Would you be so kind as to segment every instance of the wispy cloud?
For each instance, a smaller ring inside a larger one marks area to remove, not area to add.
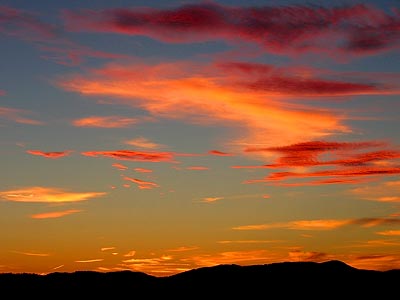
[[[232,156],[235,154],[220,151],[218,150],[212,150],[208,151],[208,154],[218,156]]]
[[[50,158],[54,159],[64,157],[69,155],[72,151],[70,150],[64,151],[46,152],[39,150],[27,150],[26,152],[33,155],[38,156],[42,156],[46,158]]]
[[[32,112],[25,110],[6,107],[0,107],[0,118],[18,123],[32,125],[41,125],[45,124],[41,121],[40,121],[26,117],[26,115],[32,114]]]
[[[152,189],[158,187],[160,186],[154,182],[146,181],[134,178],[129,177],[127,176],[123,176],[123,179],[131,182],[136,183],[139,189]]]
[[[81,263],[89,263],[100,262],[104,260],[105,259],[90,259],[86,260],[77,260],[74,262]]]
[[[210,203],[218,201],[224,199],[224,197],[206,197],[201,200],[201,201],[206,203]]]
[[[28,187],[16,189],[8,190],[4,190],[0,191],[0,198],[8,201],[21,202],[32,202],[53,203],[76,202],[83,201],[103,196],[107,193],[101,192],[70,192],[60,188],[48,187],[34,186],[32,187]]]
[[[155,143],[144,137],[139,137],[137,138],[124,141],[125,144],[140,148],[147,149],[159,149],[165,147],[165,146],[161,144]]]
[[[400,224],[400,220],[395,218],[362,218],[358,219],[349,219],[339,220],[331,219],[309,220],[302,220],[287,222],[283,222],[264,224],[246,225],[234,227],[231,229],[236,230],[267,230],[275,228],[284,228],[294,230],[333,230],[344,226],[351,225],[358,225],[364,227],[370,227],[386,225],[396,225]]]
[[[400,236],[400,230],[385,230],[387,231],[382,231],[376,232],[377,234],[387,236]]]
[[[173,252],[181,252],[192,251],[200,248],[197,246],[180,246],[182,247],[178,247],[173,249],[169,249],[168,251]]]
[[[143,8],[65,11],[64,18],[69,29],[77,31],[87,31],[110,32],[132,35],[143,35],[164,41],[178,43],[224,39],[228,41],[242,40],[259,44],[268,51],[280,54],[286,54],[301,53],[305,51],[324,52],[338,51],[349,54],[358,54],[375,53],[395,48],[399,45],[398,15],[395,11],[390,14],[374,6],[360,4],[344,6],[328,7],[313,5],[299,5],[244,7],[228,6],[209,2],[198,4],[190,4],[168,9]]]
[[[351,189],[350,192],[356,196],[362,199],[377,201],[384,202],[400,202],[400,181],[388,181],[377,184],[373,185],[367,185]]]
[[[134,168],[134,171],[141,173],[152,173],[153,171],[154,170],[143,168]]]
[[[201,170],[199,171],[204,170],[209,170],[209,167],[201,166],[189,166],[185,168],[188,170]]]
[[[128,169],[128,167],[124,165],[118,163],[114,163],[113,165],[112,163],[112,166],[120,170],[124,170]]]
[[[119,65],[110,65],[83,76],[74,76],[60,80],[59,84],[66,89],[88,95],[106,95],[126,99],[125,103],[145,109],[153,115],[166,118],[176,118],[199,124],[221,123],[234,127],[244,127],[246,135],[238,139],[235,143],[249,145],[266,143],[265,136],[269,136],[271,141],[277,136],[282,144],[293,141],[297,142],[306,138],[315,138],[339,132],[345,132],[349,130],[341,122],[341,117],[325,110],[304,106],[295,106],[273,98],[263,91],[251,90],[245,90],[237,88],[237,82],[240,78],[231,78],[229,73],[215,70],[216,75],[208,75],[206,68],[188,63],[177,63],[171,64],[166,63],[155,65],[137,65],[133,68]],[[265,115],[270,115],[269,120],[265,119]]]
[[[114,250],[117,248],[113,247],[103,247],[99,250],[103,251],[107,251]]]
[[[112,151],[92,151],[82,152],[81,154],[85,156],[94,157],[108,157],[119,160],[141,161],[144,162],[173,162],[174,153],[170,152],[165,152],[145,151],[123,150],[116,150]]]
[[[31,252],[19,251],[11,251],[15,253],[24,255],[29,256],[30,256],[47,257],[51,255],[48,253]]]
[[[75,120],[71,123],[75,126],[80,127],[89,127],[110,128],[124,128],[129,127],[139,122],[139,120],[135,118],[124,117],[120,116],[91,116]]]
[[[36,219],[43,219],[54,218],[58,218],[72,214],[77,213],[82,211],[83,210],[69,209],[71,210],[60,211],[50,212],[37,214],[31,215],[31,218]]]

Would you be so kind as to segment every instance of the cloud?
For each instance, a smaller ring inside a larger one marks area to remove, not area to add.
[[[31,215],[31,218],[36,219],[42,219],[55,218],[59,218],[68,215],[80,212],[83,210],[70,209],[72,210],[59,211],[43,213]]]
[[[143,35],[166,42],[181,43],[212,40],[241,41],[256,43],[268,51],[279,54],[287,54],[302,53],[306,51],[323,52],[341,52],[349,54],[371,54],[395,48],[399,45],[399,13],[394,9],[391,14],[371,5],[358,4],[345,6],[327,7],[315,5],[257,6],[249,7],[227,6],[215,3],[185,4],[175,8],[165,9],[143,8],[65,11],[63,16],[68,29],[75,31],[85,31],[108,32],[131,35]]]
[[[111,128],[125,128],[138,123],[138,119],[119,116],[91,116],[87,117],[75,120],[71,123],[75,126],[80,127],[88,127]]]
[[[46,158],[50,158],[54,159],[64,157],[69,155],[72,151],[67,150],[69,151],[50,152],[44,152],[40,150],[27,150],[26,152],[30,154],[38,156],[42,156]]]
[[[383,182],[375,185],[363,186],[352,189],[350,191],[352,194],[362,199],[383,202],[400,202],[400,181],[386,181],[388,182]]]
[[[34,14],[29,12],[16,9],[6,6],[0,6],[0,32],[11,36],[15,36],[23,39],[40,41],[50,39],[56,37],[57,31],[55,27],[49,24],[43,22],[38,19]]]
[[[153,182],[141,180],[140,179],[132,178],[127,176],[123,176],[123,179],[131,182],[136,183],[139,189],[152,189],[158,187],[159,187],[159,185]]]
[[[209,168],[204,166],[190,166],[185,168],[188,170],[209,170]]]
[[[0,191],[0,198],[9,201],[19,202],[36,203],[55,203],[76,202],[88,200],[94,198],[101,197],[107,193],[101,192],[69,192],[59,188],[35,186],[32,187],[27,187],[18,189],[8,190],[4,190]]]
[[[233,156],[233,154],[219,151],[217,150],[212,150],[208,151],[208,154],[218,156]]]
[[[124,100],[123,103],[146,110],[154,117],[172,119],[180,119],[194,124],[208,126],[214,124],[220,124],[234,129],[238,136],[232,141],[227,142],[233,152],[238,147],[253,145],[266,145],[275,146],[272,141],[280,141],[279,145],[284,145],[323,137],[338,133],[351,132],[349,128],[343,124],[344,115],[306,104],[291,104],[288,97],[260,90],[250,90],[244,89],[237,83],[248,79],[247,74],[234,74],[230,72],[225,72],[213,65],[207,66],[202,66],[187,62],[150,65],[138,63],[134,65],[120,65],[110,64],[96,70],[92,70],[89,74],[65,76],[57,82],[64,89],[90,96],[110,96],[117,100]]]
[[[0,96],[2,96],[6,95],[6,91],[0,89]]]
[[[288,222],[283,222],[264,224],[246,225],[233,227],[232,230],[267,230],[277,228],[281,228],[295,230],[333,230],[344,226],[353,225],[358,225],[364,227],[371,227],[385,225],[396,225],[400,224],[400,220],[395,218],[360,218],[358,219],[349,219],[339,220],[331,219],[309,220],[300,220]]]
[[[153,171],[154,170],[143,168],[134,168],[134,171],[141,173],[152,173]]]
[[[202,202],[209,203],[215,202],[221,200],[225,198],[223,197],[206,197],[202,199]]]
[[[164,152],[144,151],[122,150],[115,150],[113,151],[92,151],[82,152],[81,154],[85,156],[94,157],[102,156],[104,157],[108,157],[119,160],[141,161],[142,162],[173,162],[173,158],[174,154],[170,152]]]
[[[183,252],[195,250],[199,249],[199,247],[195,246],[182,246],[177,248],[171,249],[170,249],[167,251],[174,252]]]
[[[124,170],[128,169],[128,167],[124,165],[118,163],[114,163],[113,165],[112,163],[112,166],[120,170]]]
[[[99,250],[103,251],[107,251],[117,249],[114,247],[103,247]]]
[[[0,107],[0,118],[1,118],[12,121],[18,123],[32,125],[43,125],[44,123],[40,121],[29,118],[28,118],[24,115],[28,115],[32,113],[31,112],[26,110],[12,108],[6,107]]]
[[[45,253],[31,252],[14,251],[12,251],[12,252],[28,256],[31,256],[46,257],[51,255],[49,253]]]
[[[74,262],[81,263],[87,263],[100,262],[104,260],[105,259],[90,259],[86,260],[77,260]]]
[[[388,231],[384,231],[376,232],[377,234],[387,236],[400,236],[400,230],[386,230]]]
[[[146,138],[142,137],[138,137],[138,138],[127,140],[124,142],[125,144],[141,148],[148,149],[159,149],[164,147],[164,145],[158,144],[153,142]]]
[[[127,253],[123,255],[126,257],[133,257],[136,253],[136,251],[134,250],[132,250]]]

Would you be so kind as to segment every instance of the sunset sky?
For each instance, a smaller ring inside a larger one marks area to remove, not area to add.
[[[195,268],[220,264],[254,265],[286,261],[315,261],[340,260],[356,268],[380,270],[400,268],[400,6],[398,0],[362,1],[280,1],[232,0],[204,1],[176,0],[56,1],[2,0],[0,4],[0,145],[1,174],[0,182],[0,272],[25,272],[42,274],[86,270],[106,272],[122,270],[140,271],[157,276],[171,275]]]

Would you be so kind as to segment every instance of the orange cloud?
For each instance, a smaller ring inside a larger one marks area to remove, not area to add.
[[[272,93],[264,90],[238,88],[237,82],[248,78],[248,74],[225,72],[213,65],[204,67],[188,63],[166,63],[155,65],[146,65],[138,63],[134,67],[111,64],[81,76],[72,76],[58,81],[59,85],[68,90],[91,96],[110,96],[124,100],[124,102],[147,111],[153,116],[185,120],[197,124],[207,124],[219,123],[236,128],[242,128],[241,133],[234,141],[229,142],[230,147],[239,147],[255,145],[275,146],[276,140],[281,145],[299,142],[305,139],[311,140],[331,135],[337,133],[350,132],[349,128],[342,124],[344,118],[341,114],[330,112],[326,109],[314,107],[310,105],[289,103],[289,95]]]
[[[400,230],[386,230],[388,231],[384,231],[376,232],[377,234],[387,236],[400,236]]]
[[[12,252],[28,256],[31,256],[46,257],[51,255],[49,253],[45,253],[29,252],[14,251]]]
[[[200,247],[194,246],[182,246],[177,248],[171,249],[167,250],[169,251],[174,252],[183,252],[195,250],[199,248]]]
[[[12,121],[18,123],[32,125],[43,125],[44,123],[40,121],[32,119],[25,117],[25,115],[28,115],[32,113],[30,112],[25,110],[12,108],[4,107],[0,107],[0,118],[1,118]]]
[[[76,202],[88,200],[94,198],[101,197],[107,193],[101,192],[69,192],[59,188],[47,187],[33,186],[35,187],[29,187],[11,190],[6,190],[0,191],[0,198],[8,201],[33,203],[37,202],[48,203],[55,203]]]
[[[138,138],[127,140],[124,142],[125,144],[130,145],[141,148],[148,149],[158,149],[164,147],[164,145],[158,144],[151,141],[146,138],[142,137],[138,137]]]
[[[159,187],[159,185],[153,182],[147,181],[142,180],[125,176],[124,175],[123,179],[129,181],[136,183],[139,189],[150,189],[154,188]]]
[[[201,202],[210,203],[220,200],[224,199],[224,197],[206,197],[201,200],[203,201]]]
[[[287,222],[272,223],[268,224],[246,225],[234,227],[231,229],[236,230],[266,230],[276,228],[284,228],[294,230],[332,230],[341,227],[349,225],[359,225],[363,227],[371,227],[383,225],[396,225],[400,224],[400,220],[392,218],[362,218],[358,219],[350,219],[338,220],[332,219],[310,220],[302,220]]]
[[[40,219],[57,218],[61,217],[75,213],[81,212],[83,210],[70,209],[72,210],[60,211],[52,212],[37,214],[31,215],[31,218],[36,219]]]
[[[99,250],[104,251],[114,250],[116,248],[114,247],[103,247]]]
[[[209,170],[209,168],[204,166],[190,166],[185,169],[189,170]]]
[[[87,263],[100,262],[104,260],[105,259],[91,259],[87,260],[77,260],[74,262],[81,263]]]
[[[138,119],[119,116],[91,116],[87,117],[75,120],[71,123],[75,126],[80,127],[89,127],[112,128],[124,128],[139,123]]]
[[[114,163],[113,165],[112,163],[112,166],[120,170],[124,170],[128,169],[128,167],[124,165],[118,163]]]
[[[208,154],[218,156],[233,156],[233,154],[219,151],[217,150],[212,150],[208,151]]]
[[[388,181],[383,183],[367,186],[363,186],[352,189],[350,192],[358,197],[362,199],[375,201],[386,202],[400,202],[400,181]]]
[[[170,152],[152,152],[148,151],[144,152],[145,151],[121,150],[115,150],[113,151],[94,151],[82,152],[81,155],[92,157],[96,157],[100,156],[113,158],[119,160],[129,160],[133,161],[152,162],[173,162],[173,158],[174,154]]]
[[[64,157],[69,155],[72,151],[67,150],[69,151],[50,152],[46,152],[39,150],[27,150],[26,152],[30,154],[38,156],[42,156],[46,158],[52,158],[54,159]]]
[[[142,173],[152,173],[153,171],[154,170],[143,168],[134,168],[134,171]]]

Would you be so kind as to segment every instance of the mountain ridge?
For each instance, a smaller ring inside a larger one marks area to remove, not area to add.
[[[126,270],[105,272],[91,271],[55,272],[44,275],[29,273],[0,273],[0,289],[18,294],[20,292],[38,293],[42,297],[61,293],[65,295],[83,294],[93,296],[103,296],[107,294],[121,297],[132,291],[149,296],[153,296],[161,294],[177,297],[185,295],[207,296],[218,295],[230,296],[245,295],[261,295],[267,292],[278,293],[282,296],[321,296],[319,291],[323,291],[331,296],[356,295],[376,295],[380,297],[384,295],[391,295],[399,290],[397,286],[400,281],[400,269],[393,269],[385,271],[358,269],[336,260],[321,262],[281,262],[266,264],[244,266],[235,264],[224,264],[197,268],[172,275],[159,277],[142,272]]]

